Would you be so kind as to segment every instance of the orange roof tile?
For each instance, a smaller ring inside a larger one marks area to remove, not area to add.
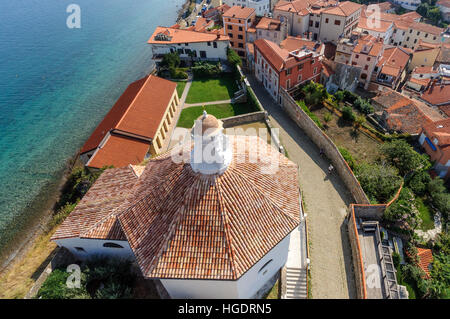
[[[185,29],[175,29],[167,27],[157,27],[152,35],[148,41],[149,44],[167,44],[190,43],[200,42],[219,41],[228,41],[229,37],[225,35],[211,32],[199,32],[191,30]],[[165,37],[158,37],[163,34]]]
[[[444,29],[430,25],[430,24],[418,22],[412,22],[409,26],[409,28],[414,30],[421,31],[435,35],[440,35],[444,30]]]
[[[273,30],[279,30],[281,25],[281,21],[274,19],[273,19],[266,17],[262,17],[258,24],[256,25],[256,29]]]
[[[316,51],[317,52],[321,52],[324,47],[324,44],[323,44],[298,37],[288,36],[287,38],[283,40],[280,44],[281,49],[285,49],[290,52],[295,51],[301,49],[305,47],[310,50]]]
[[[86,164],[86,166],[96,168],[101,168],[105,166],[124,167],[130,164],[138,164],[142,162],[150,147],[150,143],[148,142],[120,135],[110,135],[102,146],[98,149],[96,151],[91,158]]]
[[[430,269],[431,265],[430,265],[433,261],[433,257],[431,249],[417,248],[418,253],[417,253],[419,260],[418,266],[425,272],[427,277],[431,276],[430,275]]]
[[[369,23],[369,19],[361,16],[359,20],[358,27],[365,30],[370,30],[378,32],[385,32],[391,27],[392,23],[393,22],[378,20],[377,22],[379,23]]]
[[[433,105],[445,105],[450,104],[450,84],[445,85],[433,84],[421,95],[421,99],[422,99],[429,103]]]
[[[298,167],[260,138],[252,136],[230,136],[230,144],[233,150],[233,160],[223,175],[205,175],[194,173],[188,164],[175,162],[168,153],[150,160],[138,179],[131,168],[106,170],[91,188],[77,207],[57,230],[52,240],[71,237],[108,238],[111,233],[114,238],[120,238],[116,225],[120,227],[134,253],[143,275],[149,278],[170,278],[235,280],[239,278],[293,230],[298,227],[301,207],[298,183]],[[273,165],[265,158],[276,158],[279,164],[278,174],[265,174],[263,168]],[[189,161],[191,143],[179,147],[186,149],[184,161]]]
[[[133,100],[123,116],[114,129],[152,139],[155,135],[163,117],[174,94],[176,89],[177,83],[151,75],[150,74],[142,87]]]
[[[362,8],[362,5],[349,1],[343,1],[345,2],[340,2],[337,6],[324,9],[323,12],[327,14],[337,15],[342,16],[349,16],[351,15]]]
[[[246,19],[247,19],[253,15],[255,15],[255,8],[237,6],[233,6],[223,14],[223,17],[229,18]]]
[[[409,61],[410,55],[404,48],[397,47],[387,48],[385,49],[382,57],[376,65],[381,68],[381,73],[397,77],[402,73]]]
[[[146,77],[130,84],[111,109],[104,118],[94,131],[89,138],[85,143],[80,152],[82,154],[90,151],[98,147],[101,142],[111,129],[115,128],[117,124],[123,116],[135,97],[138,93],[147,79]]]

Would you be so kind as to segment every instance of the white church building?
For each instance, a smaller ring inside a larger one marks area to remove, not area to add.
[[[267,288],[267,284],[286,263],[291,232],[299,226],[301,207],[298,180],[298,166],[257,136],[224,136],[222,122],[206,113],[197,120],[192,132],[193,139],[167,153],[151,159],[146,165],[105,170],[73,211],[61,225],[51,239],[59,245],[65,247],[80,259],[101,255],[134,259],[146,279],[159,279],[172,298],[253,298],[261,295],[261,291]]]

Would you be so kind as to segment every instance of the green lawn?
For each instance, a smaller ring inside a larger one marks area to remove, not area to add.
[[[279,289],[279,281],[278,279],[272,288],[265,297],[265,299],[279,299],[279,293],[278,295]]]
[[[411,282],[409,279],[405,278],[404,277],[402,271],[402,266],[398,265],[400,266],[396,267],[397,273],[396,271],[396,276],[398,284],[401,285],[405,286],[408,292],[408,298],[411,299],[417,299],[416,294],[415,283]]]
[[[434,220],[432,212],[429,207],[425,204],[423,199],[418,197],[415,200],[415,205],[419,212],[419,216],[422,221],[422,223],[420,227],[421,230],[426,231],[434,228]]]
[[[236,83],[234,79],[230,76],[221,76],[220,78],[202,79],[194,79],[190,88],[189,93],[186,100],[186,103],[190,104],[206,102],[225,100],[231,99],[238,88]]]
[[[182,95],[187,82],[181,81],[179,82],[175,82],[177,83],[177,87],[176,87],[179,98],[180,98],[180,100]]]
[[[207,113],[214,115],[217,119],[224,118],[244,114],[256,111],[251,104],[245,103],[238,104],[227,104],[209,105],[205,106]],[[203,106],[194,106],[182,110],[179,120],[177,124],[178,127],[190,128],[193,126],[194,122],[203,112]]]

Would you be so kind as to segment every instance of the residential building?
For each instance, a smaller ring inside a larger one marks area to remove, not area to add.
[[[429,87],[433,80],[439,77],[439,71],[434,69],[433,69],[432,65],[428,67],[416,67],[412,72],[408,80],[405,84],[407,89],[411,89],[418,92],[423,92]]]
[[[230,40],[230,45],[241,57],[246,58],[246,43],[251,41],[247,41],[247,33],[248,29],[252,27],[255,21],[256,15],[255,9],[247,7],[233,6],[227,11],[223,14],[223,18],[224,34],[228,36]]]
[[[217,32],[199,32],[191,30],[168,27],[157,27],[148,42],[152,46],[153,59],[157,62],[159,62],[165,54],[170,53],[177,52],[181,59],[190,60],[210,60],[215,61],[227,59],[227,49],[230,43],[229,37]]]
[[[287,36],[287,22],[282,22],[278,20],[266,17],[263,17],[258,23],[255,28],[256,34],[256,39],[265,39],[276,43],[279,45]]]
[[[140,164],[145,158],[160,153],[170,138],[171,132],[174,126],[174,117],[179,110],[179,99],[176,89],[176,83],[151,75],[150,75],[129,85],[125,91],[85,143],[80,152],[80,158],[86,166],[93,168],[101,168],[105,166],[124,167],[130,164]]]
[[[440,11],[441,11],[443,20],[447,22],[450,22],[450,0],[440,0],[436,2],[436,6],[439,7]]]
[[[280,88],[290,91],[299,85],[308,81],[312,81],[319,82],[322,66],[320,61],[323,55],[324,48],[322,44],[299,38],[289,37],[281,43],[281,47],[271,41],[264,39],[259,39],[254,42],[255,52],[255,77],[262,83],[264,87],[276,101],[278,101]]]
[[[377,64],[383,56],[384,50],[382,38],[377,38],[371,35],[359,36],[355,35],[350,38],[344,38],[340,40],[336,48],[335,61],[336,62],[354,66],[362,68],[358,82],[367,89],[372,78],[374,70]]]
[[[441,178],[449,179],[450,175],[450,117],[445,119],[424,125],[419,138],[419,143],[430,157],[431,161],[436,162],[433,168]]]
[[[408,10],[410,10],[415,11],[421,3],[421,0],[393,0],[393,3],[402,7]]]
[[[406,48],[414,49],[418,47],[421,42],[425,42],[435,44],[441,43],[441,36],[444,31],[444,29],[433,26],[425,23],[419,22],[413,22],[402,20],[398,20],[394,22],[394,29],[392,38],[389,44],[397,46],[402,46]]]
[[[246,7],[254,9],[257,16],[262,16],[266,15],[271,12],[271,0],[222,0],[222,3],[227,5],[231,7],[236,6]]]
[[[307,37],[315,41],[330,42],[337,43],[340,37],[349,35],[357,26],[361,12],[362,6],[353,2],[348,1],[342,2],[333,1],[307,0],[296,0],[291,2],[285,1],[281,1],[275,6],[273,15],[275,19],[288,22],[288,34],[295,36]]]
[[[387,2],[373,3],[368,5],[369,8],[374,8],[372,7],[377,6],[376,10],[377,9],[380,12],[386,13],[390,13],[395,14],[395,6],[392,5],[392,3],[385,1]]]
[[[384,85],[388,86],[395,90],[406,77],[407,70],[407,66],[411,58],[411,54],[406,49],[399,47],[393,47],[391,48],[385,48],[382,56],[379,60],[377,64],[374,69],[374,77],[373,75],[372,80]]]
[[[417,67],[432,67],[435,63],[441,49],[442,44],[436,44],[419,41],[418,45],[412,53],[412,57],[411,61],[408,66],[409,72]]]
[[[179,146],[172,152],[150,159],[145,166],[130,166],[105,170],[73,211],[58,228],[51,238],[59,246],[65,247],[80,260],[101,255],[113,258],[127,258],[135,261],[144,279],[159,280],[171,298],[189,299],[194,298],[261,298],[275,282],[287,259],[291,232],[297,231],[303,214],[298,179],[298,166],[257,136],[231,136],[223,135],[223,123],[205,112],[197,121],[192,131],[193,139]],[[216,155],[215,160],[196,158],[206,147]],[[276,161],[276,173],[269,173]],[[179,154],[179,161],[174,161],[173,154]]]
[[[440,64],[450,64],[450,43],[442,43],[440,47],[440,50],[438,54],[434,63],[435,68],[436,67],[439,67]]]
[[[230,9],[231,7],[225,4],[222,4],[222,5],[215,7],[209,9],[203,12],[202,11],[202,16],[208,20],[212,20],[216,22],[222,21],[222,17],[224,13]]]
[[[379,38],[383,39],[384,44],[388,44],[391,39],[394,29],[394,25],[391,21],[375,20],[375,21],[365,17],[360,17],[357,29],[357,31],[363,34],[368,34],[374,36],[375,38]]]

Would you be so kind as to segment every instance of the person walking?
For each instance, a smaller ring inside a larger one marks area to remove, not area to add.
[[[334,168],[332,164],[330,164],[328,168],[329,175],[330,174],[333,172]]]

